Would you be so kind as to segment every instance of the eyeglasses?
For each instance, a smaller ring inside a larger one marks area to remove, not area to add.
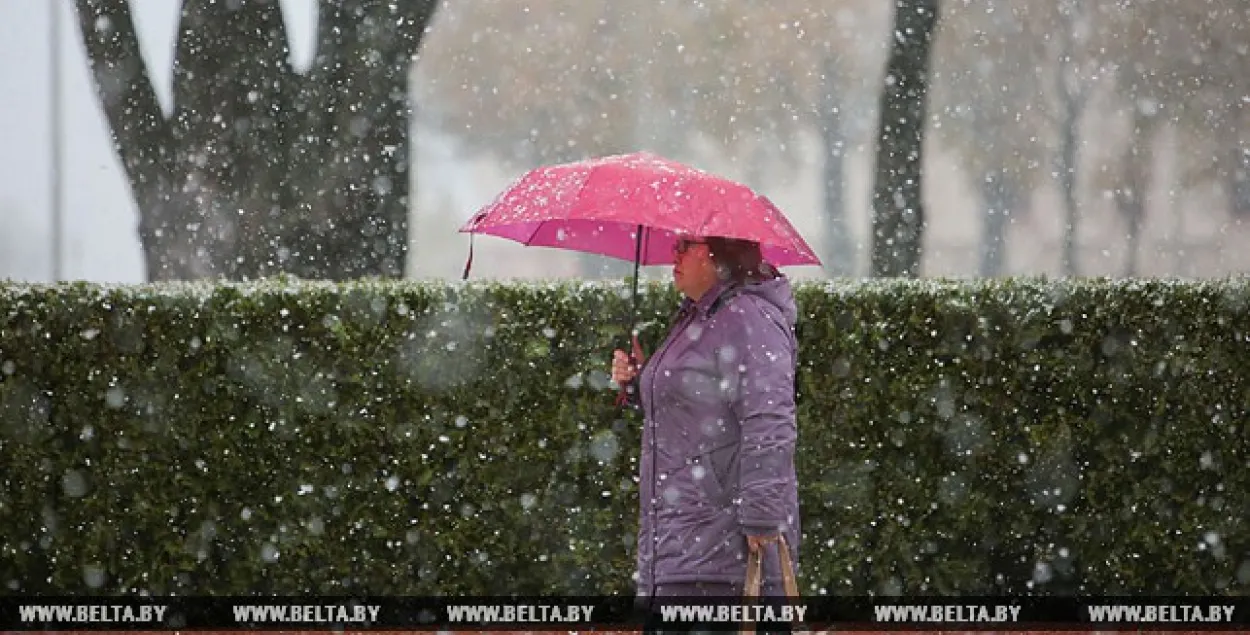
[[[674,255],[681,255],[687,252],[693,245],[702,244],[707,244],[706,241],[689,239],[679,239],[674,245]]]

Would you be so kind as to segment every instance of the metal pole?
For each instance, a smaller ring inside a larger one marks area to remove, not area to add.
[[[51,73],[50,104],[51,172],[50,176],[52,217],[51,228],[53,282],[59,282],[63,279],[62,262],[62,236],[63,214],[62,187],[62,141],[61,50],[60,0],[54,0],[47,3],[50,11],[50,57]]]

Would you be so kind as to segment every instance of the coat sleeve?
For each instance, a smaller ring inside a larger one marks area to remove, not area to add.
[[[730,393],[730,407],[741,427],[738,519],[744,533],[758,535],[777,533],[791,522],[786,511],[787,492],[794,487],[796,479],[794,460],[797,432],[795,409],[795,342],[791,333],[752,302],[736,303],[734,319],[720,352],[726,387]]]

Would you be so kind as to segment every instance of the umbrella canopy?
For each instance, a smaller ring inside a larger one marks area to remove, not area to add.
[[[523,175],[460,229],[462,233],[494,235],[527,245],[559,248],[592,253],[635,262],[635,266],[671,264],[673,243],[684,236],[737,238],[759,242],[765,259],[776,266],[821,264],[816,255],[773,202],[744,185],[647,152],[641,152],[537,168]]]

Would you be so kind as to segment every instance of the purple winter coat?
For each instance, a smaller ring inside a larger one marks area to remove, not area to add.
[[[797,311],[789,281],[778,273],[773,279],[745,285],[720,284],[695,303],[686,299],[664,343],[648,358],[636,384],[645,419],[640,462],[640,526],[637,557],[637,594],[654,595],[657,588],[695,582],[743,583],[748,550],[745,535],[784,532],[797,568],[800,525],[794,455],[797,434],[794,399],[797,350],[794,333]],[[763,571],[766,590],[782,588],[776,548],[767,550]]]

